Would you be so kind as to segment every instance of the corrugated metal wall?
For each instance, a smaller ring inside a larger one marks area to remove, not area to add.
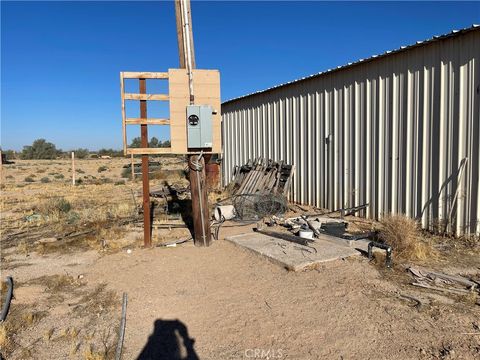
[[[436,229],[452,214],[452,231],[459,235],[463,233],[480,233],[479,149],[480,33],[478,30],[430,43],[343,69],[300,81],[261,93],[227,102],[222,105],[223,156],[223,177],[226,185],[232,178],[234,166],[246,163],[248,159],[261,156],[297,165],[290,200],[332,210],[367,203],[371,204],[363,215],[377,219],[388,213],[403,213],[420,220],[424,228]]]

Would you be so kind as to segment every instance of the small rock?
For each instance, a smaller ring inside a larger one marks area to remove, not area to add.
[[[127,254],[131,254],[132,252],[132,250],[131,249],[127,249],[126,253],[127,251]]]
[[[79,279],[83,279],[84,277],[83,273],[82,275],[81,273],[80,276],[79,274],[77,278]]]

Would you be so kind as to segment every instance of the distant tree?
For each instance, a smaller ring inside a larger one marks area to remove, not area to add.
[[[16,159],[17,157],[17,155],[15,151],[13,150],[4,150],[0,148],[0,149],[2,152],[2,154],[5,154],[6,158],[10,160],[12,159]]]
[[[22,152],[20,156],[23,159],[55,159],[61,152],[57,150],[54,144],[46,141],[45,139],[36,139],[31,146],[24,146]]]
[[[160,147],[171,147],[171,143],[170,140],[166,140],[166,141],[161,142],[159,146]]]
[[[156,137],[152,137],[149,143],[149,147],[154,148],[159,147],[160,142],[159,141]]]
[[[88,149],[82,148],[78,148],[80,149],[73,150],[76,158],[81,159],[87,158],[90,152]]]
[[[170,147],[170,141],[168,140],[164,142],[160,141],[157,137],[152,137],[149,142],[148,146],[151,148],[166,147]],[[133,138],[131,143],[129,147],[134,148],[140,148],[141,146],[141,139],[140,137],[136,137],[134,138]]]
[[[131,143],[130,146],[132,148],[140,148],[141,146],[141,139],[140,137],[136,137],[134,138],[133,138]]]

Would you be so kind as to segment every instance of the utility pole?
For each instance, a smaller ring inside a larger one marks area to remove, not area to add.
[[[188,155],[189,175],[192,205],[192,214],[194,226],[194,242],[195,246],[209,246],[211,242],[210,220],[206,187],[205,166],[205,160],[201,153],[198,155]],[[189,79],[189,86],[190,104],[193,105],[195,101],[193,74],[192,70],[195,68],[195,61],[193,35],[192,29],[190,0],[175,0],[175,8],[180,68],[186,68]]]

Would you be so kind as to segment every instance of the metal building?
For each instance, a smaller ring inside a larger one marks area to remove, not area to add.
[[[480,149],[480,117],[479,113],[480,79],[480,26],[473,26],[363,60],[228,101],[222,104],[223,161],[223,178],[226,185],[232,178],[234,167],[260,156],[295,164],[296,170],[292,185],[291,200],[332,210],[369,203],[365,216],[378,219],[387,214],[403,213],[420,220],[424,228],[436,230],[448,224],[448,229],[458,235],[465,233],[480,233]]]

